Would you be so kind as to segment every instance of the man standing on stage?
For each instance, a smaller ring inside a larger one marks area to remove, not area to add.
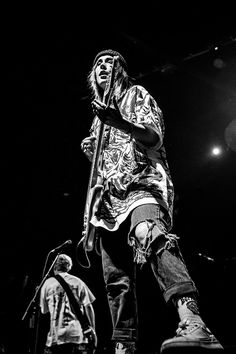
[[[94,117],[89,136],[82,141],[81,148],[88,158],[92,161],[94,149],[97,143],[99,127],[102,121],[105,126],[102,154],[102,171],[99,171],[103,178],[103,191],[98,210],[90,220],[99,234],[104,277],[113,326],[112,338],[116,354],[135,353],[138,336],[138,326],[135,281],[135,266],[149,263],[166,303],[175,307],[179,315],[180,321],[176,336],[165,341],[161,347],[161,353],[170,348],[201,348],[223,350],[222,346],[206,326],[200,315],[198,303],[198,291],[188,272],[179,248],[177,235],[172,234],[174,190],[164,147],[164,122],[162,112],[156,101],[143,86],[136,85],[128,75],[126,61],[120,53],[111,49],[100,51],[95,57],[88,79],[92,95],[92,105]],[[111,91],[111,98],[108,106],[104,101],[104,91],[115,64],[115,81]]]

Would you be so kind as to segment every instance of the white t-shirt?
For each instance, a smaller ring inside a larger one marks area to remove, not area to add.
[[[40,302],[41,312],[44,314],[50,312],[50,331],[48,332],[46,344],[47,346],[58,345],[68,343],[76,343],[74,344],[86,343],[87,341],[83,334],[81,326],[74,313],[72,312],[69,300],[65,291],[55,277],[49,277],[44,283],[41,289],[40,298]],[[69,285],[73,293],[77,300],[81,305],[81,310],[84,311],[84,307],[92,303],[95,299],[95,297],[86,284],[79,278],[68,273],[62,272],[60,274]]]

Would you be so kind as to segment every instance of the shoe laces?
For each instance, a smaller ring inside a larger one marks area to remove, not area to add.
[[[186,318],[186,319],[183,320],[179,322],[178,327],[176,331],[177,336],[181,336],[186,335],[192,332],[196,329],[200,327],[204,327],[204,325],[198,321],[196,320]]]

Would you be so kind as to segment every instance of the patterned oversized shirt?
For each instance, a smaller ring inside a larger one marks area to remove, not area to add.
[[[102,173],[105,180],[105,187],[99,212],[92,218],[91,223],[96,227],[102,227],[112,231],[118,230],[119,226],[127,217],[132,210],[138,206],[151,203],[158,204],[162,206],[166,212],[169,230],[172,225],[172,218],[174,193],[173,186],[166,157],[164,145],[149,147],[143,145],[127,134],[115,128],[106,126],[105,135],[105,145],[103,151],[103,169]],[[120,111],[124,119],[136,123],[152,127],[159,136],[162,142],[164,135],[164,124],[161,110],[154,99],[145,88],[139,85],[133,85],[118,103]],[[91,135],[97,137],[100,121],[97,117],[95,117],[90,131]]]

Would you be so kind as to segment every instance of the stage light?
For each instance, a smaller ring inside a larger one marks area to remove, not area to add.
[[[216,146],[212,148],[211,151],[211,156],[216,157],[220,156],[221,154],[222,156],[222,148],[220,146]]]

